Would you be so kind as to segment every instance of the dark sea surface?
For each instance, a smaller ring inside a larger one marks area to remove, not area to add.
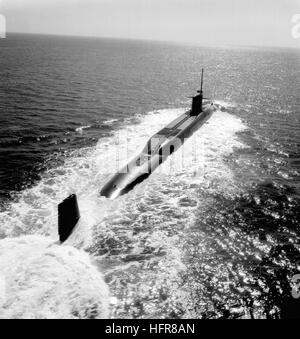
[[[35,271],[29,274],[26,256],[35,257],[37,239],[57,240],[57,204],[71,193],[77,193],[82,216],[79,226],[68,241],[68,245],[88,252],[104,278],[110,292],[110,315],[119,318],[277,318],[300,314],[299,302],[292,297],[293,278],[300,271],[300,51],[291,49],[233,48],[215,48],[157,42],[23,35],[10,35],[0,41],[0,240],[0,273],[8,282],[8,301],[0,303],[0,317],[52,317],[52,310],[41,306],[39,286],[48,292],[42,304],[55,304],[61,317],[95,317],[93,297],[86,303],[80,303],[81,312],[70,311],[67,300],[79,298],[69,292],[74,285],[72,281],[88,274],[83,268],[65,271],[64,281],[69,282],[59,296],[50,293],[61,277],[55,266],[46,266],[42,260],[35,264]],[[190,99],[199,85],[199,75],[201,66],[205,67],[204,95],[212,99],[218,108],[211,119],[166,163],[146,181],[122,198],[111,201],[99,196],[100,189],[118,167],[142,148],[149,137],[189,107]],[[12,271],[18,250],[17,241],[22,241],[26,255],[17,271]],[[98,293],[85,282],[80,292]],[[45,280],[36,271],[47,272]],[[32,299],[32,304],[27,306],[25,297]],[[24,283],[30,279],[35,283]]]

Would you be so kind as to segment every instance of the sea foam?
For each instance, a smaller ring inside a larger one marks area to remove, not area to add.
[[[14,239],[5,239],[0,241],[0,275],[1,279],[0,318],[45,318],[49,319],[54,318],[80,319],[85,318],[107,318],[109,314],[109,292],[101,274],[93,264],[87,254],[71,247],[55,245],[50,238],[38,236],[25,236]]]

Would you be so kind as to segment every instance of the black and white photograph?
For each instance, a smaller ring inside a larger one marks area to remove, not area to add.
[[[0,319],[100,319],[103,326],[98,335],[159,335],[199,334],[199,321],[206,319],[300,319],[300,0],[0,0]]]

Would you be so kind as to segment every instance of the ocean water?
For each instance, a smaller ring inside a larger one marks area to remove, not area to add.
[[[291,49],[231,48],[213,48],[157,42],[23,35],[10,35],[0,42],[0,318],[51,318],[57,316],[64,318],[191,318],[281,318],[299,314],[299,303],[292,295],[294,276],[300,273],[300,51]],[[189,108],[191,96],[199,85],[199,72],[205,66],[204,94],[213,100],[218,108],[210,120],[152,176],[127,195],[112,201],[99,196],[100,189],[109,177],[141,148],[151,135]],[[57,204],[71,193],[77,193],[82,217],[74,233],[64,246],[57,246]]]

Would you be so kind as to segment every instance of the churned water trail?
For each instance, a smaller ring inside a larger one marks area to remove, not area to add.
[[[195,188],[203,185],[208,188],[214,180],[220,180],[230,189],[234,189],[234,185],[230,188],[232,177],[222,162],[225,155],[231,153],[235,147],[243,147],[234,134],[246,128],[239,120],[225,112],[218,111],[207,124],[186,143],[182,152],[177,152],[152,178],[138,186],[133,192],[117,201],[111,201],[99,196],[99,190],[110,175],[141,148],[149,137],[167,123],[181,113],[184,109],[167,109],[153,112],[139,118],[139,124],[128,124],[108,138],[100,139],[96,146],[71,153],[63,165],[44,173],[42,180],[34,186],[25,190],[0,215],[2,240],[0,242],[9,259],[2,255],[3,263],[16,260],[16,256],[23,255],[21,266],[25,268],[22,274],[42,274],[48,266],[46,261],[48,250],[63,255],[68,255],[69,251],[63,246],[60,251],[58,245],[52,245],[57,238],[57,204],[70,193],[77,193],[82,217],[74,233],[66,244],[79,249],[85,249],[96,258],[98,267],[103,271],[112,293],[117,298],[113,305],[117,316],[122,316],[121,310],[128,301],[125,295],[135,292],[129,283],[120,291],[120,273],[127,275],[134,267],[143,278],[139,283],[143,289],[143,283],[161,283],[166,282],[169,289],[166,293],[171,294],[176,303],[181,299],[176,300],[178,275],[181,270],[185,269],[178,246],[179,236],[183,230],[182,225],[193,219],[193,210],[197,205]],[[51,317],[51,313],[43,313],[38,307],[26,309],[25,300],[19,300],[16,306],[12,300],[15,292],[13,284],[6,292],[12,297],[6,305],[12,316],[20,306],[19,317]],[[75,274],[69,266],[70,273],[65,272],[60,281],[59,272],[54,268],[53,276],[49,273],[46,278],[50,285],[38,293],[47,293],[57,284],[62,284],[66,276]],[[144,267],[146,261],[151,266],[159,264],[161,268],[148,271]],[[25,293],[37,293],[33,287],[24,285]],[[69,304],[59,306],[67,310],[63,317],[70,317]],[[40,256],[39,266],[33,264],[32,258]],[[49,296],[49,306],[57,300],[57,296]],[[159,311],[160,303],[151,311],[153,316]],[[73,249],[75,255],[84,258],[84,254]],[[172,224],[174,228],[172,237],[167,233]],[[136,232],[148,220],[145,230]],[[34,237],[25,237],[29,234],[40,234]],[[21,254],[23,245],[27,255]],[[13,271],[6,279],[12,279]],[[39,240],[41,245],[35,246]]]
[[[50,238],[39,236],[22,236],[15,239],[7,238],[0,241],[0,268],[4,291],[0,300],[0,318],[50,319],[61,318],[107,318],[109,314],[110,297],[108,288],[99,272],[93,264],[87,254],[72,247],[55,245]]]

